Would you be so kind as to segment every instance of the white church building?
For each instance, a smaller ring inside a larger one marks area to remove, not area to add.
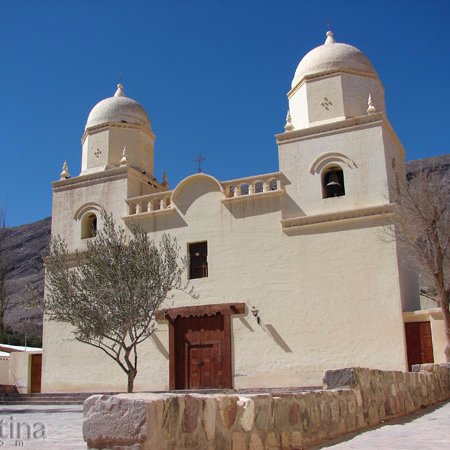
[[[417,298],[416,286],[408,281],[396,243],[383,240],[383,226],[391,222],[391,211],[396,199],[396,179],[404,176],[405,151],[386,115],[383,84],[368,58],[354,46],[337,42],[329,31],[325,43],[310,51],[298,64],[288,95],[289,109],[284,132],[276,135],[279,165],[275,172],[222,181],[206,173],[194,173],[169,190],[166,180],[157,181],[154,176],[154,136],[148,115],[141,105],[126,95],[120,83],[114,95],[99,102],[89,114],[82,140],[81,174],[70,178],[66,165],[59,180],[53,183],[52,235],[65,238],[70,252],[83,251],[95,227],[101,228],[101,210],[112,213],[125,229],[137,223],[157,241],[164,232],[175,236],[188,262],[186,275],[200,298],[193,299],[184,294],[177,295],[158,320],[156,333],[139,347],[139,367],[134,390],[271,387],[319,385],[324,370],[351,366],[403,370],[408,368],[405,322],[430,322],[431,313],[411,313]],[[44,322],[42,392],[85,391],[126,391],[126,376],[117,364],[99,350],[73,340],[70,326],[48,320]],[[443,343],[434,342],[434,362],[443,361]],[[433,329],[443,326],[438,319]]]

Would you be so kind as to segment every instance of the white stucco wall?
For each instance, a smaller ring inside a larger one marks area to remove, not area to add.
[[[316,78],[305,80],[288,93],[291,118],[294,128],[299,129],[349,118],[360,117],[367,114],[369,93],[377,111],[385,111],[384,90],[378,78],[364,76],[347,73],[333,73]]]
[[[9,384],[9,358],[1,358],[0,361],[0,384],[5,384],[5,385]]]
[[[130,169],[118,168],[54,184],[54,199],[52,233],[66,238],[70,251],[85,248],[86,241],[80,239],[80,221],[87,212],[105,209],[119,219],[125,217],[126,226],[138,223],[157,241],[165,231],[178,239],[182,256],[186,256],[188,243],[207,240],[208,246],[208,277],[191,281],[200,298],[194,300],[184,294],[177,295],[166,307],[241,302],[246,303],[246,314],[232,317],[232,371],[234,387],[295,386],[319,384],[324,370],[349,366],[360,366],[392,370],[406,370],[406,358],[402,304],[407,296],[395,242],[383,240],[383,226],[390,223],[389,211],[396,197],[392,187],[396,169],[402,168],[404,152],[385,115],[383,87],[369,63],[364,71],[347,70],[355,67],[354,51],[347,51],[349,67],[329,61],[332,69],[305,80],[288,94],[294,131],[277,135],[279,158],[278,188],[275,193],[267,191],[253,195],[225,198],[223,188],[229,189],[236,180],[227,184],[201,174],[187,178],[172,191],[172,207],[154,213],[127,206],[126,200],[149,192],[149,184]],[[44,321],[43,391],[113,391],[126,389],[126,377],[119,367],[99,350],[73,341],[69,326]],[[142,345],[139,351],[139,366],[135,386],[136,390],[168,389],[169,383],[168,327],[162,321],[153,337]],[[145,160],[141,153],[144,143],[136,133],[115,130],[100,136],[93,133],[84,144],[82,169],[93,164],[95,170],[119,157],[124,144],[131,152],[130,161]],[[337,164],[344,172],[345,196],[323,199],[322,178],[325,169]],[[91,152],[98,145],[110,149],[112,159],[102,161]],[[369,92],[377,109],[377,113],[367,114]],[[259,310],[261,325],[250,312],[253,306]],[[394,170],[392,159],[399,161]]]
[[[194,177],[193,181],[184,185],[177,198],[177,212],[143,219],[139,223],[158,240],[162,232],[168,232],[178,239],[182,252],[186,252],[187,242],[208,240],[209,277],[191,281],[201,298],[193,301],[185,295],[178,295],[169,306],[231,302],[245,302],[249,311],[253,305],[259,309],[262,325],[258,325],[251,314],[232,318],[232,354],[234,387],[305,385],[319,384],[324,369],[354,365],[387,369],[405,369],[406,362],[395,244],[382,242],[379,238],[379,224],[375,219],[361,223],[360,219],[307,233],[285,234],[280,227],[281,203],[279,198],[244,199],[228,205],[221,204],[223,194],[211,179]],[[46,321],[44,332],[44,364],[43,391],[102,391],[125,390],[126,377],[121,370],[100,351],[70,340],[70,330],[65,326]],[[155,338],[144,343],[140,349],[139,370],[135,390],[168,389],[168,332],[166,324],[160,322]],[[87,189],[82,198],[90,198],[95,194]],[[78,202],[64,203],[75,208]],[[72,217],[73,211],[67,210],[67,217]]]
[[[27,352],[13,352],[10,354],[9,375],[9,384],[16,385],[20,393],[26,393],[30,392],[31,384],[30,386],[31,378],[31,364],[30,357],[31,353]]]

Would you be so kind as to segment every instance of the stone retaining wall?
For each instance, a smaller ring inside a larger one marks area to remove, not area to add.
[[[325,371],[322,390],[275,394],[217,395],[183,394],[121,394],[112,396],[95,395],[85,400],[83,432],[89,449],[144,450],[181,450],[185,449],[208,450],[299,450],[381,422],[388,419],[410,413],[420,408],[450,398],[450,364],[438,365],[428,364],[415,367],[416,372],[400,372],[355,368]]]

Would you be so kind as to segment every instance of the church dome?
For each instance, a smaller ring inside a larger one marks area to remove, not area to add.
[[[328,31],[326,40],[324,44],[315,48],[305,55],[297,67],[292,83],[292,89],[305,78],[310,78],[331,73],[341,72],[354,73],[364,75],[371,77],[377,77],[377,73],[368,58],[360,50],[353,46],[346,44],[336,42],[331,31]]]
[[[107,123],[127,123],[149,127],[150,127],[150,122],[147,114],[143,107],[139,103],[125,95],[122,84],[118,84],[114,96],[105,99],[96,104],[89,114],[86,125],[86,129],[95,126]]]

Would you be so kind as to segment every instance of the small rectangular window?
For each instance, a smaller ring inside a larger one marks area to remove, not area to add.
[[[189,279],[194,279],[206,277],[208,276],[207,246],[207,241],[192,243],[188,244],[189,246]]]

